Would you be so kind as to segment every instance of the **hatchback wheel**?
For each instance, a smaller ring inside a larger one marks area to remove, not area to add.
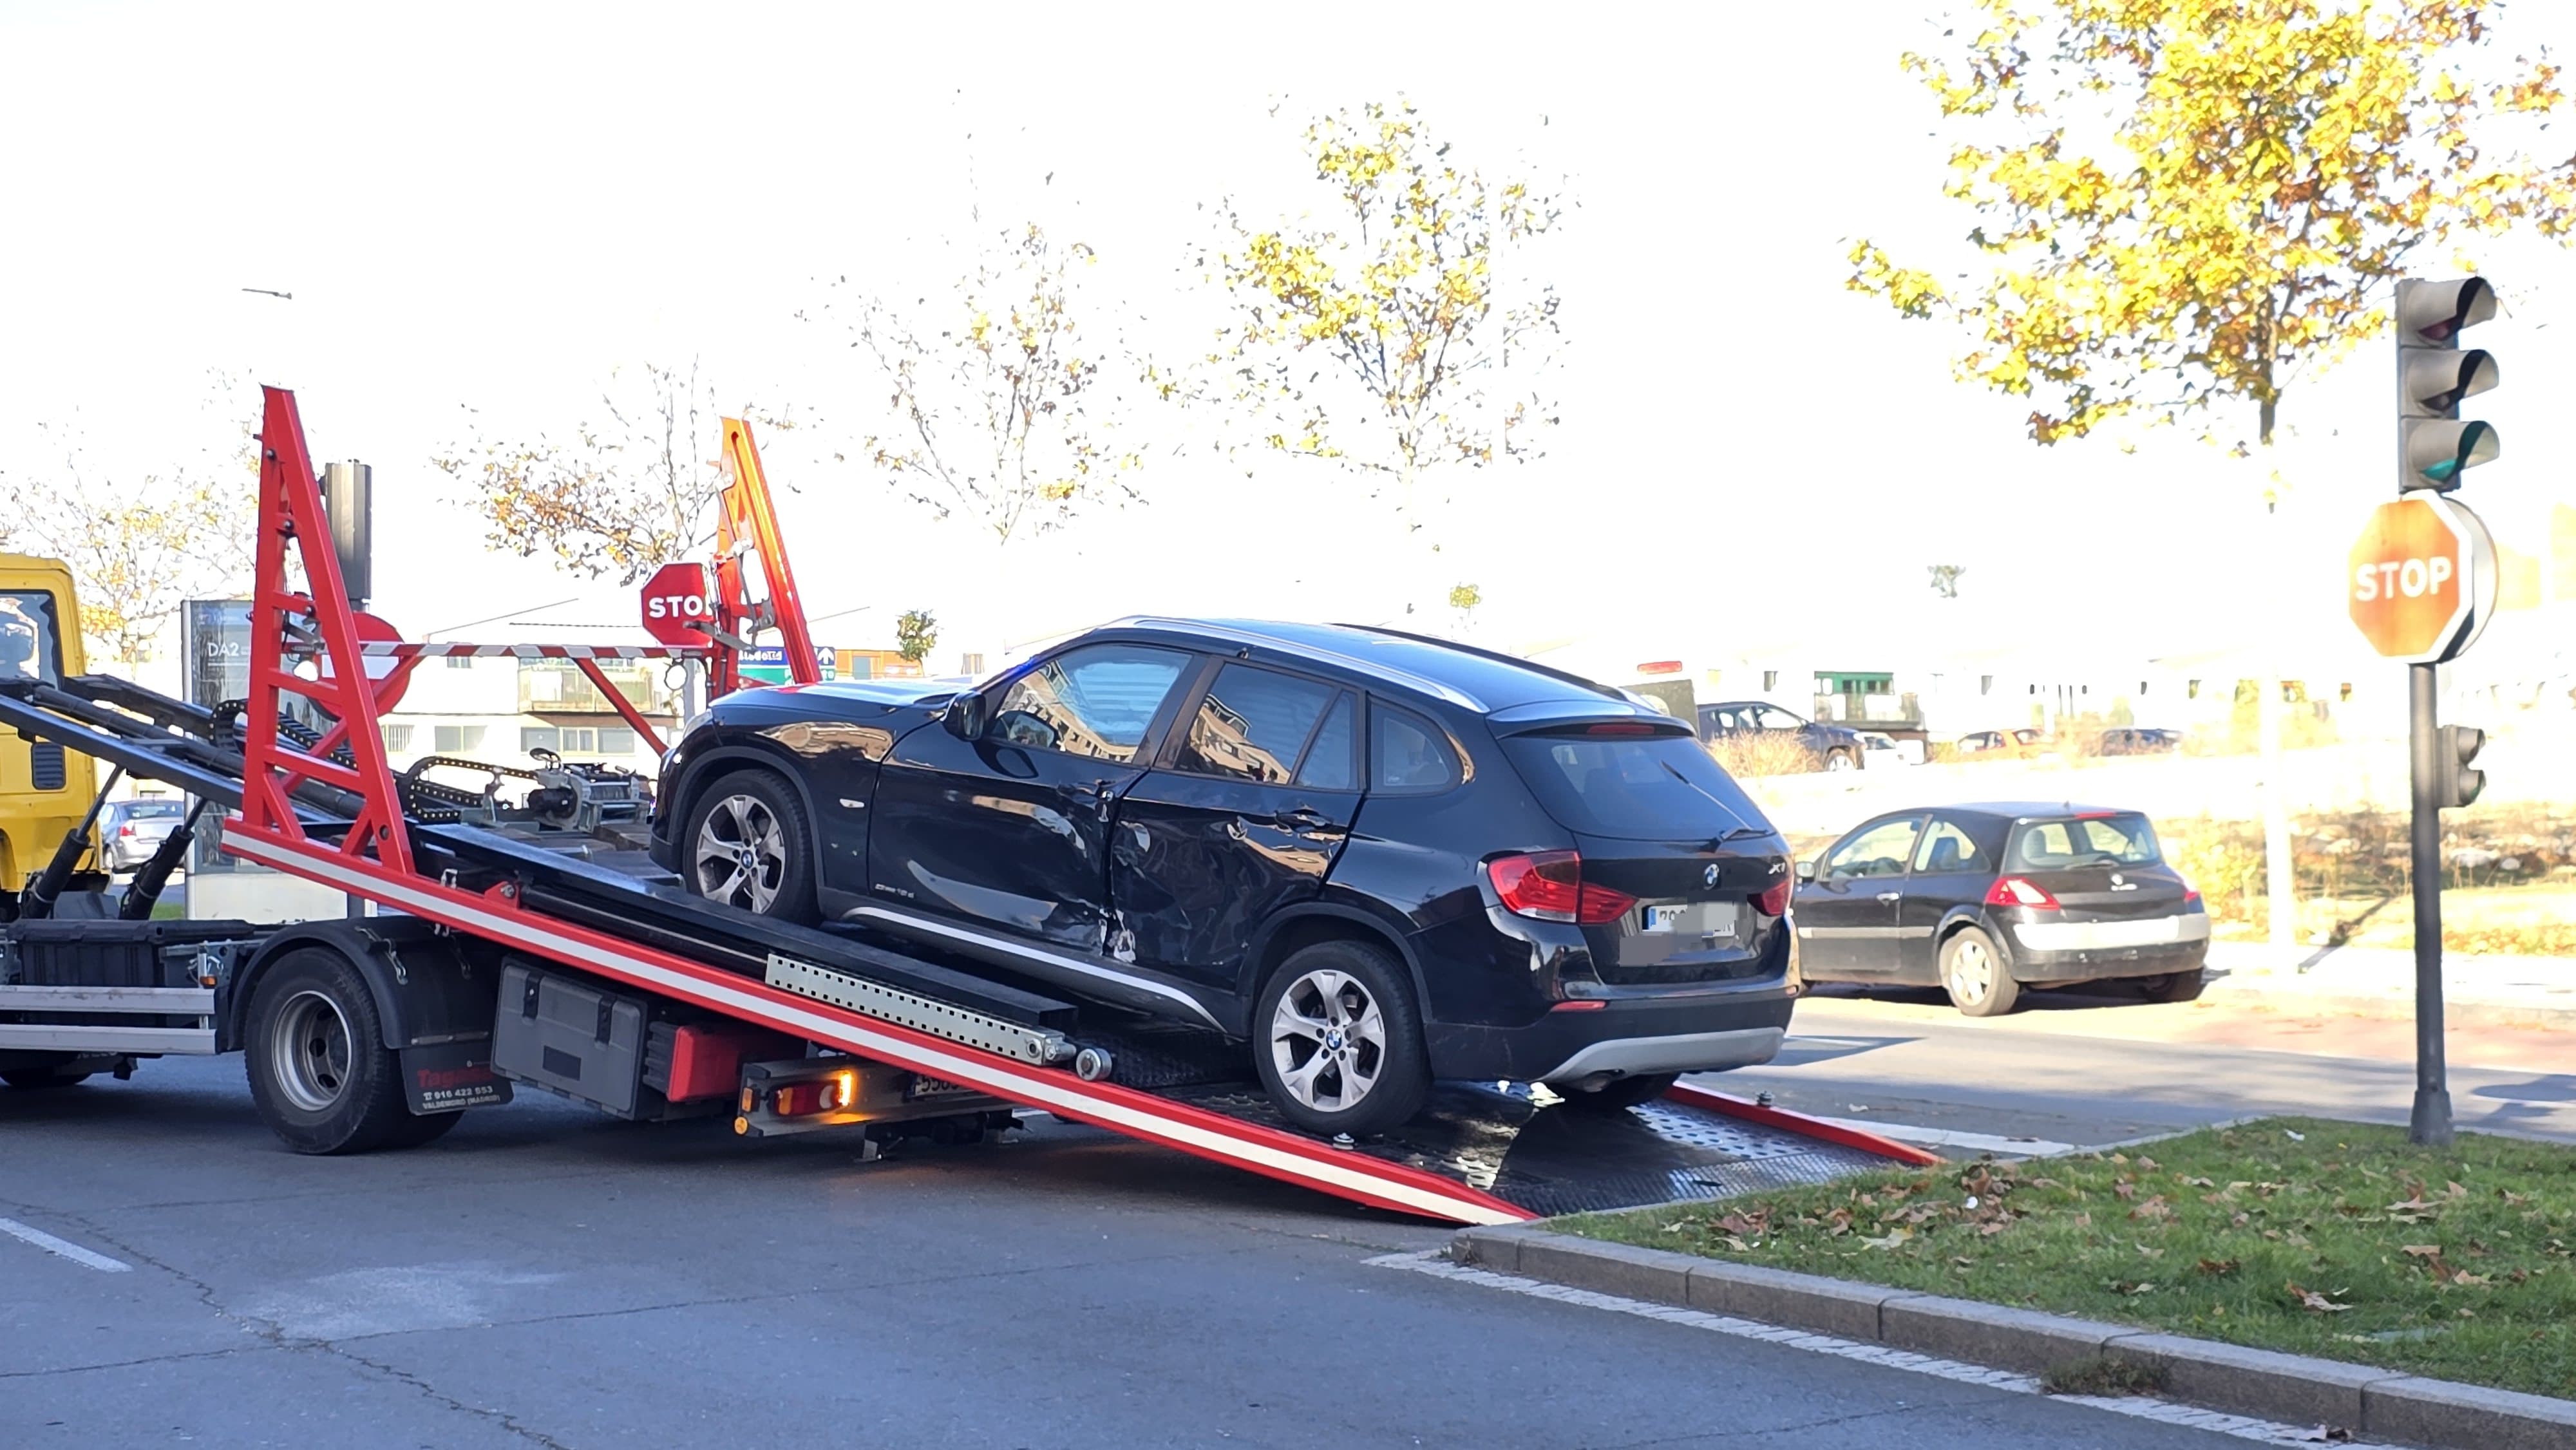
[[[1417,1009],[1403,968],[1381,950],[1357,942],[1331,941],[1300,949],[1274,972],[1256,1007],[1256,1067],[1276,1107],[1296,1125],[1314,1133],[1362,1135],[1382,1132],[1412,1118],[1427,1097],[1430,1080]]]
[[[684,872],[691,890],[705,899],[761,915],[807,924],[815,919],[811,835],[793,789],[767,771],[740,771],[713,782],[700,796],[684,829]]]
[[[1848,771],[1857,768],[1857,763],[1853,754],[1849,751],[1837,749],[1828,753],[1826,760],[1826,769],[1830,772]]]
[[[2011,1012],[2021,990],[2003,962],[1993,940],[1981,928],[1963,928],[1943,943],[1940,960],[1942,983],[1956,1008],[1969,1017],[1992,1017]]]
[[[2204,969],[2196,969],[2136,979],[2135,985],[2148,1000],[2161,1003],[2176,1003],[2198,1000],[2206,983]]]

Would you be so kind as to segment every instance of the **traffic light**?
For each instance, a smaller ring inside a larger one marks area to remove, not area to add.
[[[2436,785],[2440,793],[2440,805],[2445,808],[2460,808],[2472,805],[2485,786],[2485,773],[2470,766],[2483,747],[2485,736],[2483,731],[2473,727],[2451,725],[2440,727],[2436,753],[2437,771]]]
[[[2481,277],[2447,281],[2401,280],[2396,285],[2395,326],[2398,343],[2400,490],[2454,490],[2464,470],[2493,460],[2500,455],[2500,437],[2489,423],[2459,418],[2460,400],[2496,387],[2500,377],[2494,358],[2484,350],[2459,348],[2459,332],[2495,316],[2493,288]]]

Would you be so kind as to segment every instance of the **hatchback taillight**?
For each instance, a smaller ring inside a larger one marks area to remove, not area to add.
[[[1552,851],[1498,857],[1486,865],[1498,898],[1508,911],[1535,919],[1600,925],[1621,918],[1638,903],[1636,896],[1581,881],[1581,857],[1574,851]]]
[[[1792,881],[1784,877],[1767,888],[1755,898],[1754,904],[1759,912],[1769,917],[1779,917],[1786,913],[1790,904],[1793,887]]]
[[[2052,894],[2023,878],[2008,876],[1995,880],[1984,899],[1984,905],[2001,907],[2016,906],[2047,910],[2059,910],[2060,904]]]

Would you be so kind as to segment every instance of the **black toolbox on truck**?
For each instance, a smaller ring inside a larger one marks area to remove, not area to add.
[[[200,985],[196,962],[202,947],[210,943],[255,940],[271,929],[236,920],[121,920],[41,918],[0,924],[0,985],[126,987],[187,987]]]
[[[505,957],[491,1041],[491,1066],[504,1077],[540,1086],[626,1117],[636,1116],[645,1052],[647,1014],[642,999],[610,990],[566,970]]]

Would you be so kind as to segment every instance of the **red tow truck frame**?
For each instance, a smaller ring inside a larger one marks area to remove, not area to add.
[[[379,730],[380,708],[422,658],[461,651],[571,657],[648,741],[659,738],[592,663],[598,657],[707,657],[718,693],[741,684],[738,651],[762,628],[779,630],[798,680],[816,678],[815,653],[749,428],[726,421],[727,487],[714,576],[720,616],[708,647],[448,646],[364,642],[346,594],[293,394],[265,389],[249,704],[242,716],[238,810],[221,827],[226,852],[595,982],[841,1052],[913,1075],[1383,1209],[1466,1224],[1497,1224],[1534,1218],[1534,1210],[1485,1189],[1507,1165],[1451,1153],[1446,1174],[1407,1158],[1318,1141],[1287,1129],[1076,1070],[1069,1042],[1037,1054],[996,1050],[985,1036],[945,1028],[938,1013],[853,1007],[900,999],[869,980],[865,957],[811,963],[771,946],[763,976],[741,967],[745,951],[693,952],[685,934],[596,911],[569,913],[508,857],[480,890],[420,864],[422,853],[456,861],[460,842],[499,852],[481,833],[421,825],[408,813]],[[205,771],[200,747],[139,736],[102,712],[42,691],[0,700],[0,721],[197,790],[222,789]],[[1866,1160],[1931,1161],[1921,1149],[1686,1087],[1666,1107]],[[297,699],[330,717],[331,726],[308,744],[280,725]],[[756,557],[766,597],[754,600],[743,565]],[[369,657],[397,659],[391,674],[370,680]],[[11,987],[0,986],[0,1022],[28,1020],[7,1010]],[[816,996],[813,979],[849,985]],[[689,898],[692,909],[737,913]],[[135,689],[112,681],[121,704]]]

